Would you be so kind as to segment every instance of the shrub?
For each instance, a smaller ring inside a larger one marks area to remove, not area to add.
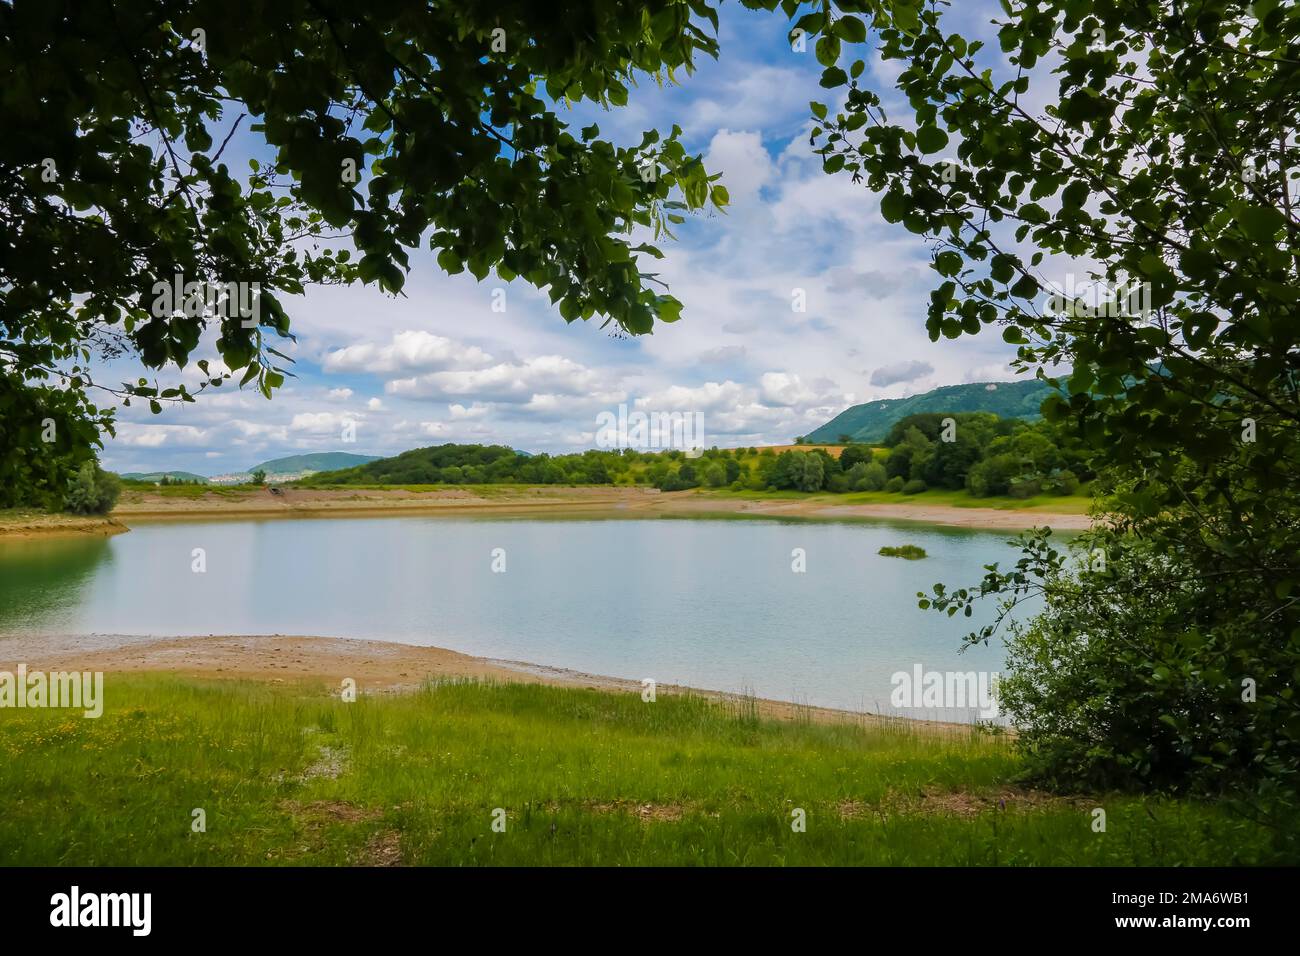
[[[903,491],[905,482],[902,477],[896,475],[887,481],[884,487],[885,492],[895,493]]]
[[[1023,499],[1032,497],[1041,494],[1043,489],[1042,480],[1036,477],[1023,477],[1011,480],[1009,491],[1011,496]]]
[[[884,466],[878,462],[859,462],[846,474],[850,487],[854,491],[878,491],[885,487],[887,480],[887,474]]]
[[[1080,487],[1080,482],[1077,476],[1071,470],[1063,470],[1054,476],[1054,490],[1056,494],[1063,495],[1072,495],[1077,493]]]
[[[902,488],[902,493],[910,495],[924,492],[927,488],[926,481],[919,479],[913,479],[906,482]]]
[[[70,480],[64,500],[64,509],[75,514],[94,515],[107,514],[117,502],[121,492],[121,482],[117,475],[102,470],[94,460],[83,463]]]

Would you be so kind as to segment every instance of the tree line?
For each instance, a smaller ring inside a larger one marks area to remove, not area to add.
[[[838,459],[822,449],[777,451],[750,447],[727,449],[713,447],[694,456],[682,451],[594,450],[564,455],[529,455],[501,445],[448,444],[417,449],[345,470],[321,473],[299,480],[304,485],[395,484],[486,484],[643,485],[666,491],[709,488],[749,491],[851,492],[880,491],[914,494],[928,489],[965,490],[978,497],[1076,494],[1091,476],[1078,443],[1047,423],[1004,419],[990,413],[925,413],[908,416],[895,425],[882,445],[849,444]]]

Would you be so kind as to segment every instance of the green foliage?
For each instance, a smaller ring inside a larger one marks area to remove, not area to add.
[[[99,411],[76,392],[43,385],[33,385],[10,371],[0,358],[0,507],[33,507],[55,510],[61,508],[67,486],[82,464],[94,458],[94,448],[100,441],[96,423],[101,417]]]
[[[917,560],[927,557],[926,551],[921,547],[909,544],[900,546],[884,546],[879,549],[877,553],[883,556],[892,557],[897,557],[909,560]]]
[[[945,28],[945,5],[926,6],[900,31],[879,16],[879,55],[891,63],[910,109],[883,117],[877,94],[842,73],[822,79],[829,88],[847,86],[845,113],[822,117],[814,133],[829,173],[843,171],[882,195],[882,214],[932,243],[936,281],[926,322],[931,338],[956,338],[995,324],[1018,349],[1017,366],[1061,390],[1043,402],[1043,416],[1080,440],[1114,502],[1100,541],[1118,578],[1080,577],[1077,593],[1055,578],[1020,665],[1044,680],[1020,695],[1020,717],[1032,727],[1085,701],[1091,722],[1071,725],[1090,746],[1072,746],[1063,730],[1037,750],[1043,775],[1175,787],[1228,785],[1295,794],[1300,765],[1296,685],[1300,672],[1300,387],[1300,321],[1300,207],[1295,202],[1294,118],[1300,111],[1294,39],[1300,31],[1300,6],[1211,0],[1194,6],[1094,0],[1048,0],[1032,4],[1003,4],[995,49]],[[1035,484],[1068,486],[1078,469],[1041,444],[1013,440],[970,471],[971,492],[1031,494]],[[1059,263],[1106,286],[1101,304],[1077,294],[1067,274],[1048,274],[1046,263]],[[978,593],[1015,597],[1022,579],[993,574]],[[1230,699],[1247,679],[1257,681],[1258,701],[1247,709]],[[946,134],[958,161],[934,153],[932,128]],[[1032,548],[1025,558],[1040,575],[1051,572]],[[1047,661],[1069,678],[1045,680]]]
[[[108,513],[116,503],[122,490],[121,482],[115,474],[103,471],[95,461],[91,460],[83,463],[69,481],[63,500],[63,507],[71,513],[86,515],[103,515]]]
[[[873,461],[869,463],[861,461],[851,467],[846,474],[850,491],[878,491],[884,489],[888,476],[883,464]]]
[[[257,469],[250,474],[250,483],[259,486],[266,484],[266,472],[261,469]]]
[[[884,487],[885,492],[896,493],[903,491],[905,483],[905,479],[900,475],[896,475],[889,478]]]
[[[768,477],[768,482],[771,487],[778,489],[790,489],[805,492],[814,492],[822,489],[826,478],[827,470],[825,463],[829,457],[817,451],[809,452],[786,451],[778,455]]]
[[[1063,789],[1167,790],[1216,797],[1246,788],[1254,791],[1251,818],[1263,816],[1300,854],[1300,809],[1294,772],[1300,741],[1289,682],[1294,679],[1295,649],[1279,636],[1272,612],[1240,608],[1267,609],[1275,598],[1263,580],[1235,579],[1229,587],[1207,588],[1196,556],[1159,550],[1149,540],[1103,527],[1081,536],[1065,551],[1053,547],[1048,530],[1023,536],[1023,556],[1006,572],[994,565],[977,588],[949,592],[940,585],[920,603],[950,615],[964,611],[983,594],[1000,596],[997,620],[966,638],[971,643],[987,642],[1005,626],[1009,672],[999,686],[999,703],[1019,728],[1018,742],[1031,778]],[[1047,609],[1018,623],[1011,619],[1013,608],[1028,600]]]
[[[598,126],[570,129],[564,107],[575,100],[621,107],[638,77],[672,81],[717,51],[715,11],[704,2],[596,3],[557,10],[524,0],[425,6],[416,17],[400,2],[347,7],[334,0],[284,4],[229,3],[223,0],[160,0],[107,7],[76,3],[0,4],[0,60],[9,132],[0,143],[0,355],[7,391],[53,380],[69,393],[62,410],[87,422],[98,417],[83,404],[92,353],[135,356],[148,370],[174,370],[191,362],[206,330],[227,373],[201,359],[199,389],[138,379],[107,390],[156,410],[234,378],[269,395],[284,382],[288,360],[275,346],[291,334],[285,303],[313,283],[365,283],[399,294],[413,258],[434,257],[447,272],[521,280],[545,291],[566,322],[597,317],[632,335],[680,318],[681,302],[654,285],[641,260],[663,256],[657,247],[630,235],[639,229],[658,242],[690,211],[726,207],[727,191],[684,146],[678,127],[621,146],[601,137]],[[3,442],[22,441],[14,473],[26,498],[47,496],[60,485],[22,420]],[[232,171],[226,148],[235,131],[245,141],[236,149],[275,157]],[[206,293],[239,282],[238,305],[219,307]],[[167,293],[173,280],[181,283],[182,301]]]
[[[852,470],[858,463],[870,463],[874,461],[874,450],[872,446],[860,444],[851,444],[844,448],[839,459],[839,465],[840,469],[847,472]]]
[[[904,494],[917,494],[925,491],[927,488],[925,481],[919,478],[915,478],[907,481],[901,489]]]

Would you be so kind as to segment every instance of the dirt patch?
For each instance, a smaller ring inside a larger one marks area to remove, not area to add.
[[[344,801],[322,800],[304,804],[298,801],[287,800],[280,803],[280,808],[291,815],[303,826],[305,842],[299,848],[300,854],[307,854],[324,845],[323,831],[332,826],[359,826],[375,822],[383,817],[382,811],[361,807]],[[402,865],[401,836],[399,831],[387,827],[378,830],[368,837],[364,845],[348,853],[349,865],[368,867],[393,867]]]
[[[364,847],[353,858],[354,865],[368,867],[396,867],[402,865],[401,841],[399,831],[386,829],[378,832],[369,839]]]
[[[837,808],[842,819],[848,820],[879,816],[883,818],[893,814],[924,815],[943,815],[970,818],[991,811],[1019,811],[1044,808],[1074,809],[1085,808],[1095,802],[1081,797],[1068,797],[1033,789],[1004,788],[994,791],[977,793],[966,791],[924,791],[908,794],[893,791],[878,805],[850,799],[842,801]]]
[[[644,823],[673,822],[679,821],[692,808],[684,804],[676,803],[665,804],[645,803],[634,801],[613,801],[607,802],[585,801],[578,804],[583,811],[598,814],[630,814]],[[565,805],[556,803],[546,804],[545,810],[552,813],[557,812]]]
[[[310,828],[336,823],[355,824],[376,820],[382,817],[382,811],[360,807],[343,801],[320,800],[305,804],[291,799],[281,803],[281,808],[295,816]]]

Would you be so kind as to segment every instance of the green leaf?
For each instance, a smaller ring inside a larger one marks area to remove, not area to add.
[[[948,145],[949,137],[944,131],[933,125],[928,125],[920,128],[916,134],[917,145],[923,153],[935,153],[941,151]]]

